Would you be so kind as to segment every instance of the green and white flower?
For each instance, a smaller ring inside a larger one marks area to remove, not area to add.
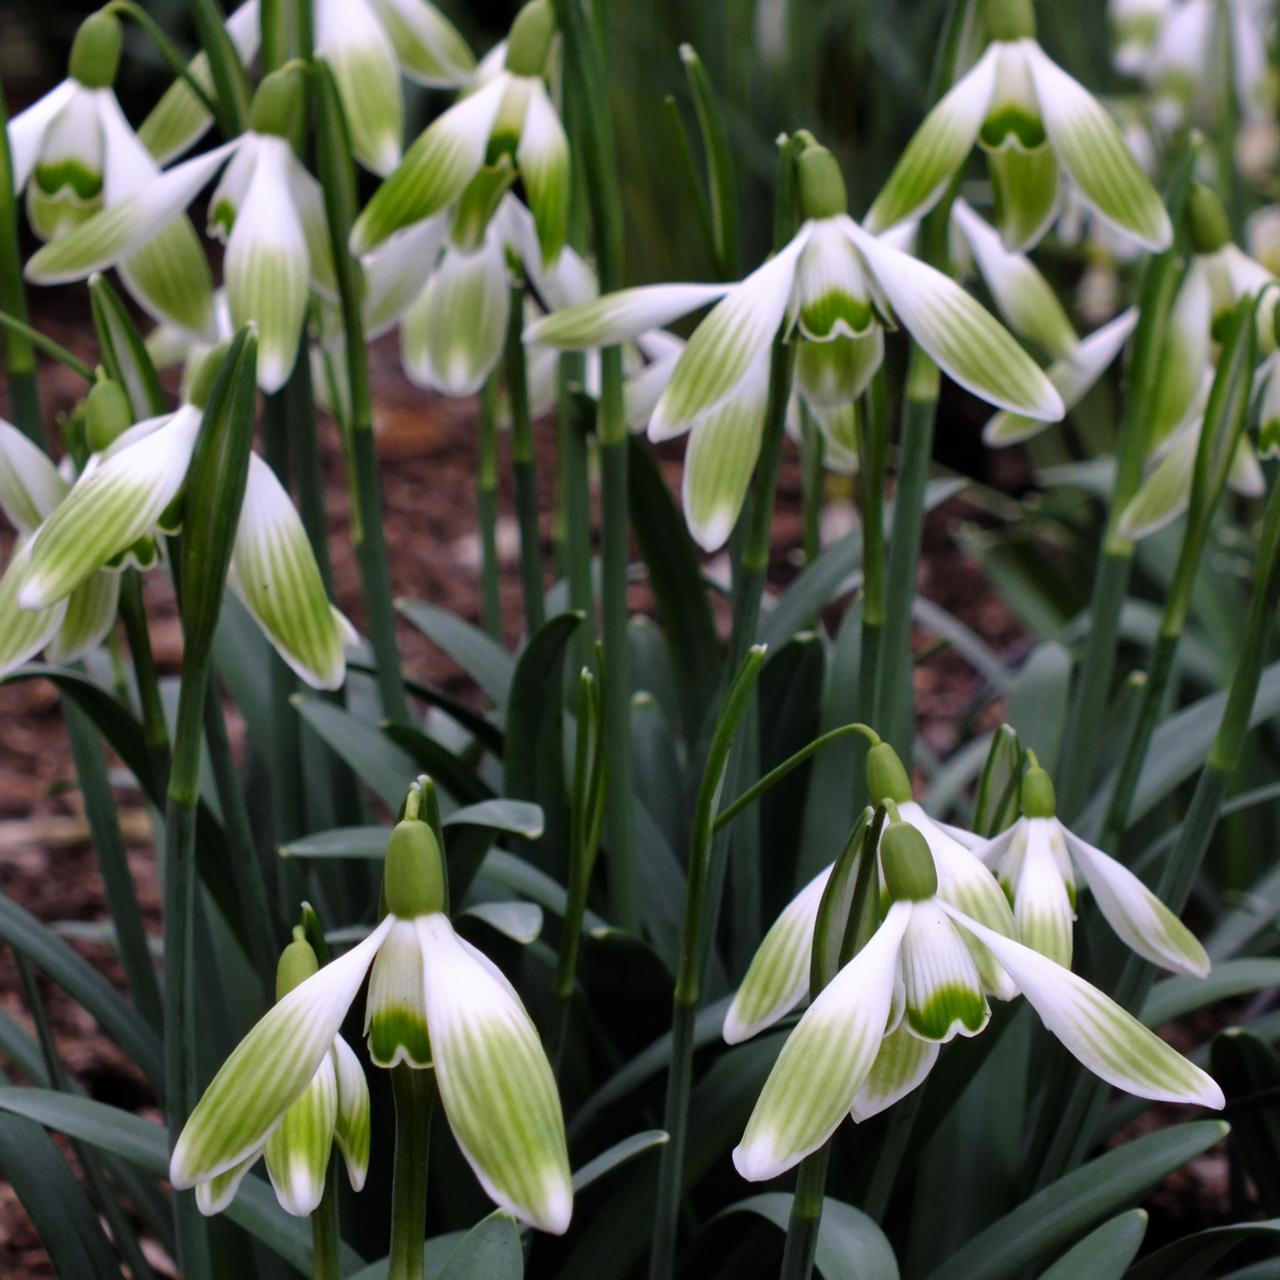
[[[1035,951],[978,923],[939,895],[939,882],[925,838],[907,821],[891,822],[881,843],[881,863],[889,907],[873,937],[816,997],[784,1044],[732,1157],[741,1176],[754,1182],[777,1177],[824,1144],[848,1113],[858,1122],[878,1113],[920,1085],[936,1060],[940,1044],[955,1036],[979,1034],[990,1014],[971,948],[974,943],[990,950],[1049,1029],[1086,1068],[1117,1087],[1144,1097],[1222,1108],[1225,1099],[1215,1082],[1098,990]]]
[[[1113,60],[1116,67],[1123,74],[1137,77],[1144,74],[1153,56],[1165,19],[1174,5],[1174,0],[1108,0],[1108,23],[1112,40]]]
[[[441,853],[428,824],[409,817],[391,832],[383,887],[388,913],[367,939],[292,990],[258,1022],[219,1071],[182,1131],[171,1158],[170,1179],[180,1189],[228,1175],[268,1144],[278,1124],[315,1078],[367,973],[372,967],[366,1020],[374,1062],[401,1062],[434,1069],[446,1117],[463,1153],[491,1200],[535,1228],[558,1234],[567,1229],[572,1209],[572,1191],[561,1109],[552,1072],[535,1029],[516,992],[492,961],[457,935],[443,910],[444,886]]]
[[[122,39],[116,18],[98,13],[83,23],[72,49],[68,79],[12,120],[8,128],[16,192],[26,191],[26,207],[32,228],[41,239],[51,242],[43,257],[46,262],[66,254],[66,243],[82,238],[87,227],[112,228],[129,223],[140,207],[165,200],[158,191],[160,169],[123,114],[113,89]],[[175,214],[117,246],[109,256],[131,294],[154,318],[175,322],[195,332],[207,333],[212,325],[212,279],[207,260],[188,218]],[[28,278],[51,284],[35,270]]]
[[[628,289],[553,314],[526,330],[526,341],[566,348],[589,348],[629,341],[712,302],[716,304],[695,331],[659,396],[647,426],[651,440],[662,441],[692,431],[685,467],[685,512],[692,535],[708,551],[721,547],[737,519],[759,451],[768,397],[770,351],[779,331],[801,338],[796,381],[809,402],[837,408],[858,397],[883,358],[883,329],[894,316],[951,378],[997,406],[1051,421],[1063,414],[1059,394],[1008,332],[948,277],[865,231],[845,213],[844,183],[829,151],[815,145],[803,152],[798,163],[804,223],[790,242],[765,264],[736,284],[669,284]]]
[[[569,197],[569,155],[566,135],[542,77],[556,26],[549,0],[531,0],[518,14],[505,47],[501,70],[482,64],[475,89],[435,120],[408,149],[401,164],[380,187],[353,226],[350,250],[359,257],[375,249],[396,232],[443,211],[458,201],[483,168],[508,158],[523,185],[524,195],[536,222],[542,254],[547,263],[554,260],[566,240]]]
[[[1079,871],[1107,922],[1128,947],[1159,967],[1196,977],[1206,977],[1210,969],[1209,957],[1193,935],[1132,871],[1070,831],[1056,818],[1054,790],[1049,776],[1033,759],[1020,784],[1021,816],[1013,826],[976,850],[976,856],[993,869],[1013,904],[1018,940],[1069,969],[1073,952],[1073,927],[1077,889],[1075,869]]]
[[[1006,247],[1025,251],[1042,237],[1059,209],[1064,174],[1094,213],[1142,247],[1159,251],[1171,244],[1173,228],[1159,196],[1126,147],[1119,129],[1098,100],[1047,56],[1034,39],[1035,22],[1030,0],[987,0],[981,7],[992,42],[977,62],[937,103],[915,134],[866,218],[867,229],[878,232],[923,215],[944,193],[976,142],[986,153],[995,195],[996,220]]]

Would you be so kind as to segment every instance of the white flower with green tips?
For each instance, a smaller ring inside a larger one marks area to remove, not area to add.
[[[49,284],[33,263],[65,256],[67,242],[78,242],[88,227],[115,227],[128,221],[139,204],[155,200],[160,169],[122,112],[113,89],[122,38],[116,18],[98,13],[83,23],[72,48],[68,79],[12,120],[8,127],[16,193],[25,190],[28,216],[34,232],[51,244],[34,259],[27,278]],[[174,215],[145,235],[131,237],[109,256],[134,299],[155,318],[176,323],[195,332],[208,333],[212,324],[212,278],[205,255],[189,219]]]
[[[1132,871],[1070,831],[1055,817],[1055,799],[1051,778],[1033,759],[1022,780],[1020,792],[1021,816],[1013,826],[976,850],[976,856],[993,869],[1013,904],[1018,940],[1061,965],[1071,967],[1078,870],[1108,924],[1129,948],[1159,967],[1195,977],[1206,977],[1211,967],[1208,957],[1196,938]]]
[[[1143,1097],[1222,1108],[1225,1099],[1215,1082],[1099,991],[1035,951],[975,921],[940,896],[940,882],[926,838],[907,821],[893,821],[882,836],[880,857],[889,910],[871,939],[815,998],[781,1049],[732,1158],[741,1176],[755,1182],[779,1176],[826,1143],[847,1114],[859,1122],[885,1109],[919,1086],[934,1065],[941,1045],[956,1036],[980,1034],[990,1014],[973,954],[974,943],[991,951],[1048,1028],[1085,1067],[1108,1082]]]
[[[388,914],[366,940],[295,987],[261,1019],[219,1071],[180,1134],[171,1159],[170,1179],[179,1190],[230,1174],[270,1144],[274,1131],[314,1078],[371,967],[366,1021],[371,1054],[376,1062],[434,1069],[445,1115],[462,1152],[491,1200],[527,1224],[559,1235],[567,1228],[572,1210],[572,1192],[562,1114],[554,1079],[537,1033],[516,992],[492,961],[457,935],[443,909],[443,868],[440,850],[428,825],[411,817],[395,826],[389,843],[384,886]]]
[[[1000,233],[1008,249],[1026,250],[1041,238],[1059,210],[1064,174],[1093,212],[1129,239],[1147,249],[1162,250],[1172,242],[1172,226],[1161,199],[1128,150],[1118,127],[1095,97],[1045,55],[1036,40],[1031,0],[986,0],[981,9],[991,41],[984,54],[936,104],[917,131],[866,218],[867,229],[881,232],[903,221],[919,218],[941,198],[976,143],[986,151]]]
[[[442,114],[415,141],[357,219],[351,234],[351,251],[359,257],[370,253],[399,230],[444,211],[458,201],[483,168],[507,157],[523,186],[524,196],[536,222],[542,255],[547,262],[554,261],[566,239],[569,199],[569,156],[567,138],[543,77],[556,24],[549,0],[531,0],[517,15],[504,51],[504,66],[496,71],[482,63],[474,90]]]
[[[827,149],[811,144],[797,163],[804,222],[794,237],[776,255],[737,284],[661,284],[628,289],[553,314],[526,330],[526,341],[567,348],[589,348],[625,342],[712,302],[717,303],[693,333],[656,402],[647,428],[651,439],[660,442],[691,431],[684,476],[686,520],[695,539],[708,551],[720,548],[733,530],[758,456],[768,399],[770,352],[780,331],[800,338],[796,383],[810,403],[835,408],[857,398],[883,360],[883,329],[894,317],[953,380],[997,406],[1049,421],[1062,417],[1061,397],[1010,334],[950,278],[866,232],[846,214],[843,180]]]

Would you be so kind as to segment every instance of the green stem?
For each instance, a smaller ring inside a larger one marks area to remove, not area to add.
[[[9,332],[8,347],[12,362],[15,345],[23,345],[39,349],[75,373],[90,385],[96,380],[93,369],[60,344],[43,334],[17,315],[12,314],[12,300],[6,303],[8,309],[0,312],[0,326]],[[31,364],[19,372],[28,373],[34,379],[34,359]]]
[[[146,747],[157,789],[163,788],[168,770],[168,728],[146,619],[141,576],[136,570],[128,570],[122,575],[119,606],[135,675]]]
[[[781,1280],[808,1280],[812,1273],[825,1198],[825,1190],[831,1145],[829,1140],[802,1161],[799,1168],[788,1224],[783,1257],[779,1275]]]
[[[426,1204],[430,1121],[435,1092],[434,1075],[428,1070],[417,1070],[401,1063],[392,1069],[391,1076],[395,1108],[395,1145],[392,1198],[391,1238],[388,1280],[423,1280],[425,1269]]]
[[[248,79],[235,47],[226,30],[223,17],[214,0],[192,0],[191,10],[202,47],[208,60],[215,97],[214,114],[224,138],[231,139],[243,132],[247,126],[251,97]]]
[[[127,16],[146,33],[174,74],[183,82],[209,114],[218,118],[218,104],[192,74],[187,62],[157,22],[139,5],[130,0],[111,0],[104,11]]]
[[[482,622],[486,633],[502,642],[502,623],[500,593],[500,576],[497,541],[498,436],[497,413],[497,376],[492,374],[483,387],[480,400],[479,453],[477,472],[477,500],[482,552]]]
[[[516,506],[520,543],[521,580],[527,633],[530,637],[542,626],[545,616],[534,447],[528,392],[526,359],[522,337],[525,288],[517,283],[511,288],[509,316],[505,347],[504,364],[512,429],[512,452],[516,489]]]
[[[565,352],[559,357],[557,414],[558,456],[561,495],[564,519],[564,573],[567,581],[570,608],[580,611],[590,620],[594,612],[591,573],[591,525],[588,439],[591,423],[592,404],[581,388],[586,371],[582,352]],[[574,641],[582,646],[577,657],[584,663],[588,660],[593,630],[591,626],[580,627]]]
[[[884,533],[884,500],[887,460],[888,415],[886,381],[881,368],[876,372],[864,398],[860,414],[858,435],[859,473],[858,481],[862,524],[863,581],[858,696],[859,714],[875,716],[885,614],[885,580],[887,567]]]
[[[324,1192],[319,1206],[311,1216],[313,1249],[313,1280],[340,1280],[342,1273],[341,1244],[339,1213],[339,1161],[337,1155],[331,1155]]]
[[[811,564],[821,552],[821,518],[824,475],[824,441],[811,412],[806,405],[801,406],[801,433],[803,508],[803,547],[805,564]]]

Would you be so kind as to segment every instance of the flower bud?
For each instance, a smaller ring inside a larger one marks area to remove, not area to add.
[[[1055,815],[1056,805],[1056,798],[1054,786],[1048,773],[1037,765],[1033,765],[1025,773],[1021,783],[1020,794],[1020,803],[1023,814],[1029,818],[1051,818]]]
[[[318,971],[319,967],[314,951],[306,940],[304,930],[299,925],[293,929],[293,939],[281,954],[277,967],[276,984],[276,997],[278,1001]]]
[[[796,163],[801,212],[804,218],[822,219],[847,212],[847,196],[843,178],[835,158],[827,148],[815,145],[802,152]]]
[[[899,805],[911,800],[913,796],[909,777],[897,753],[888,743],[881,742],[873,746],[868,753],[866,764],[866,775],[870,802],[877,805],[887,800]]]
[[[554,11],[548,0],[532,0],[518,12],[509,32],[506,56],[506,69],[515,76],[538,76],[542,73],[555,29]]]
[[[442,912],[445,898],[443,857],[434,833],[427,823],[415,818],[409,818],[398,823],[391,832],[384,872],[384,895],[388,912],[404,920]]]
[[[122,33],[119,21],[111,14],[100,12],[90,16],[81,24],[73,42],[68,65],[68,73],[71,79],[90,89],[110,88],[115,82],[122,45]]]
[[[1231,238],[1228,218],[1222,202],[1214,191],[1200,183],[1194,183],[1188,196],[1187,209],[1188,230],[1192,246],[1196,254],[1205,255],[1215,253],[1229,243]]]
[[[301,70],[299,64],[291,63],[266,76],[254,95],[250,113],[250,127],[255,133],[290,138],[301,128],[303,104]]]
[[[106,377],[97,380],[86,397],[84,414],[87,446],[91,452],[97,453],[106,449],[132,425],[133,420],[127,396],[119,384]]]
[[[904,821],[894,821],[882,835],[880,847],[880,859],[887,891],[892,901],[920,901],[935,896],[938,886],[936,870],[931,852],[923,835],[914,827]]]
[[[1035,39],[1036,25],[1032,0],[985,0],[982,6],[982,12],[989,38],[994,41],[1013,41],[1026,38]]]

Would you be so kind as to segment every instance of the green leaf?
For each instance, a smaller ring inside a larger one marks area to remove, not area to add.
[[[1275,1250],[1280,1232],[1280,1218],[1267,1221],[1242,1223],[1205,1230],[1179,1239],[1149,1255],[1127,1273],[1127,1280],[1197,1280],[1210,1272],[1217,1262],[1239,1245],[1256,1236],[1270,1237],[1268,1244]]]
[[[394,813],[398,811],[407,786],[420,771],[413,758],[376,726],[331,702],[316,696],[297,694],[290,700],[303,719],[382,801]]]
[[[1208,977],[1174,976],[1158,982],[1148,996],[1141,1010],[1140,1019],[1152,1027],[1161,1026],[1195,1010],[1228,998],[1280,986],[1280,958],[1243,958],[1217,963]]]
[[[478,878],[498,885],[511,892],[517,893],[554,915],[563,918],[567,907],[567,893],[563,886],[548,875],[526,861],[500,849],[491,849],[485,856],[478,873]],[[607,922],[588,909],[583,921],[583,929],[590,932],[609,928]]]
[[[1204,1121],[1173,1126],[1144,1136],[1083,1165],[1025,1200],[1016,1209],[982,1232],[930,1273],[930,1280],[997,1280],[1020,1275],[1024,1269],[1044,1260],[1161,1180],[1164,1176],[1217,1143],[1228,1131],[1228,1125],[1217,1121]]]
[[[424,731],[411,725],[387,723],[382,731],[388,740],[402,750],[414,763],[414,773],[427,773],[457,801],[465,803],[480,803],[492,797],[491,789],[472,768],[441,743]]]
[[[135,421],[162,414],[165,409],[165,397],[154,365],[138,330],[118,294],[104,277],[98,276],[90,281],[90,297],[102,363],[109,376],[124,388]]]
[[[655,1129],[640,1132],[618,1142],[577,1170],[573,1176],[573,1188],[576,1194],[617,1168],[631,1161],[644,1153],[664,1144],[670,1139],[665,1130]]]
[[[1067,649],[1057,642],[1049,641],[1036,646],[1015,678],[1008,719],[1015,729],[1023,746],[1035,752],[1043,768],[1052,774],[1056,768],[1066,715],[1071,675],[1071,657]]]
[[[827,1197],[824,1201],[814,1261],[817,1272],[827,1280],[897,1280],[899,1270],[892,1248],[877,1224],[863,1212],[843,1202]],[[773,1192],[754,1196],[730,1206],[717,1216],[746,1212],[757,1214],[785,1232],[788,1225],[793,1197],[791,1193]]]
[[[442,1280],[520,1280],[524,1273],[524,1260],[519,1231],[513,1218],[505,1213],[497,1212],[484,1219],[468,1232],[439,1274]]]
[[[1226,1094],[1229,1106],[1239,1122],[1233,1130],[1230,1141],[1257,1190],[1258,1199],[1264,1210],[1272,1214],[1280,1213],[1280,1101],[1280,1061],[1271,1045],[1249,1030],[1233,1027],[1214,1036],[1210,1048],[1210,1063]]]
[[[1065,1254],[1041,1276],[1039,1280],[1076,1280],[1086,1275],[1092,1280],[1120,1280],[1140,1247],[1147,1227],[1148,1214],[1140,1208],[1116,1216],[1093,1231]]]
[[[436,644],[470,676],[496,707],[505,708],[515,671],[515,659],[483,631],[453,614],[422,601],[403,599],[397,601],[397,609],[407,620]]]

